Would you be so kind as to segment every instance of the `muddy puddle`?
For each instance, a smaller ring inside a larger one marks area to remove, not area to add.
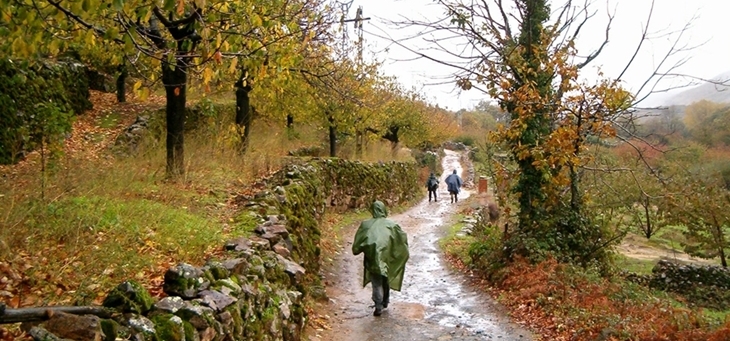
[[[351,242],[357,226],[349,227],[345,233],[343,247],[334,263],[325,272],[329,302],[319,309],[318,315],[326,317],[326,327],[308,331],[309,340],[351,340],[355,341],[416,340],[531,340],[529,333],[521,327],[510,322],[507,316],[491,298],[468,285],[467,278],[451,269],[442,258],[438,243],[461,205],[466,205],[462,200],[456,204],[451,204],[443,179],[455,169],[461,173],[460,154],[447,150],[443,162],[444,173],[440,177],[441,182],[438,192],[439,202],[429,202],[427,197],[406,212],[389,217],[398,223],[408,233],[411,257],[407,263],[402,292],[392,291],[390,305],[380,317],[374,317],[370,286],[361,287],[362,255],[356,256],[351,255]],[[467,189],[462,191],[459,199],[466,199],[471,193]]]

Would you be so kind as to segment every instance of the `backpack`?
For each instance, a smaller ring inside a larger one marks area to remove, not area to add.
[[[434,178],[430,178],[427,185],[429,190],[435,190],[438,186],[438,180]]]

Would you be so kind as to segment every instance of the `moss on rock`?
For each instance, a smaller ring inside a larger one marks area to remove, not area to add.
[[[129,280],[122,283],[112,290],[102,303],[104,307],[119,309],[123,312],[127,312],[143,314],[150,310],[154,303],[153,299],[147,290],[137,282],[132,280]]]

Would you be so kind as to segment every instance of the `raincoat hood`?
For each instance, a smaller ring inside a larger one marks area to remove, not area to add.
[[[401,289],[404,274],[405,266],[409,256],[407,235],[398,224],[387,218],[387,211],[384,204],[379,201],[375,201],[370,208],[373,218],[362,222],[356,234],[352,247],[354,256],[364,252],[364,261],[363,286],[370,282],[370,274],[379,274],[387,277],[390,288],[397,291]]]
[[[373,218],[383,218],[387,217],[387,210],[384,203],[380,201],[374,201],[371,206],[370,209],[371,215],[372,213]]]

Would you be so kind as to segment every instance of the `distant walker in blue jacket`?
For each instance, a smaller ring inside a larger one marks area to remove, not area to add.
[[[450,194],[451,199],[451,203],[458,202],[458,195],[460,191],[460,188],[462,184],[462,179],[457,175],[457,171],[453,169],[453,173],[445,179],[445,183],[447,184],[447,188]]]

